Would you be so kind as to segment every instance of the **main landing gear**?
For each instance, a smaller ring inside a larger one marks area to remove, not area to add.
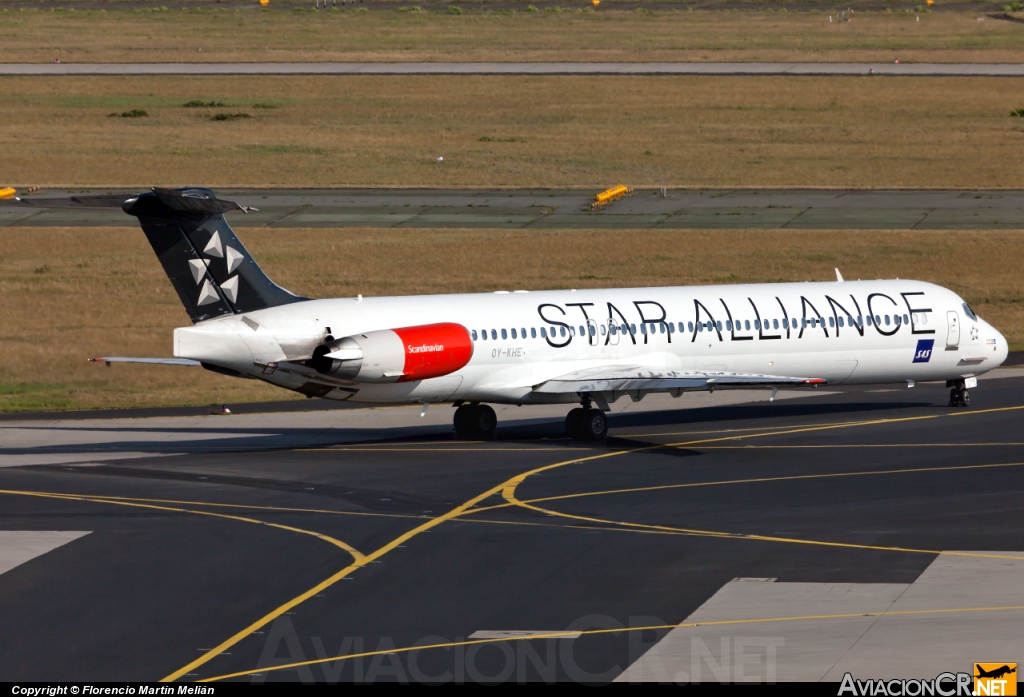
[[[950,392],[950,399],[948,407],[968,407],[970,404],[970,400],[969,393],[966,387],[961,384],[961,385],[953,387]]]
[[[592,408],[589,396],[585,396],[581,402],[581,407],[572,409],[566,416],[566,432],[569,437],[576,440],[602,440],[607,436],[608,426],[606,417],[603,411]]]
[[[497,418],[493,409],[489,406],[476,403],[458,405],[454,417],[454,427],[457,434],[462,438],[474,440],[489,440],[493,438],[496,430]]]

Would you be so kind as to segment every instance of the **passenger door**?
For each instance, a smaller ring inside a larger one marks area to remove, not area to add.
[[[947,311],[948,331],[946,344],[947,348],[957,348],[960,340],[960,325],[958,313],[955,311]]]

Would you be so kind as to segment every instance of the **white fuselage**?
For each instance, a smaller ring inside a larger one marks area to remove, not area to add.
[[[956,293],[931,283],[907,280],[863,281],[556,291],[313,300],[211,320],[175,331],[175,356],[199,360],[313,396],[373,403],[448,402],[459,400],[519,404],[579,400],[571,395],[541,395],[532,390],[542,382],[582,369],[615,364],[682,370],[725,371],[826,379],[830,385],[958,380],[976,376],[1002,364],[1008,349],[1002,334],[973,314]],[[452,374],[420,381],[385,384],[356,383],[323,375],[301,363],[328,335],[338,338],[372,331],[441,322],[459,323],[473,333],[473,355],[468,364]]]

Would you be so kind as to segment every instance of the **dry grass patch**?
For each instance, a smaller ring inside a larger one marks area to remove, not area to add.
[[[644,14],[628,12],[469,12],[459,15],[419,12],[371,11],[307,12],[202,10],[153,12],[0,11],[0,62],[62,62],[392,61],[834,61],[989,62],[1018,62],[1024,37],[1014,23],[989,18],[979,23],[977,12],[907,13],[856,13],[853,23],[829,23],[828,15],[839,10],[826,7],[819,13],[772,11],[660,11]]]
[[[1024,121],[1009,115],[1017,107],[1024,80],[1007,78],[753,77],[409,77],[345,76],[341,77],[221,77],[9,78],[0,80],[0,149],[4,154],[4,184],[86,186],[153,184],[231,186],[605,187],[620,182],[637,186],[754,187],[905,187],[992,188],[1017,187],[1024,154]],[[147,118],[107,118],[134,109],[147,111]],[[214,120],[218,114],[249,114],[249,118]]]
[[[836,265],[847,278],[908,277],[941,283],[959,292],[1017,348],[1024,348],[1024,298],[1018,260],[1024,256],[1024,232],[903,232],[506,230],[254,229],[243,232],[245,244],[273,278],[289,289],[312,297],[489,291],[521,288],[534,289],[641,286],[834,279]],[[170,356],[172,328],[189,322],[141,231],[133,228],[0,228],[0,411],[161,405],[229,403],[289,398],[290,393],[252,381],[232,379],[197,369],[116,365],[109,369],[85,362],[90,355]]]

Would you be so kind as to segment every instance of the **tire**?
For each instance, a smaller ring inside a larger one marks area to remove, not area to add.
[[[959,405],[958,392],[957,388],[953,388],[950,392],[949,402],[948,406],[955,407]]]
[[[597,409],[590,409],[585,412],[583,416],[579,421],[580,431],[585,438],[589,440],[602,440],[607,436],[608,426],[606,417],[602,411]]]
[[[472,423],[475,409],[475,405],[464,404],[458,407],[454,415],[454,428],[457,435],[461,438],[468,439],[472,439],[475,434]]]
[[[578,407],[571,410],[568,413],[565,420],[565,428],[567,436],[574,439],[580,438],[579,428],[578,424],[579,424],[584,413],[584,409]]]
[[[487,405],[477,405],[474,411],[472,423],[476,437],[485,440],[489,440],[493,439],[496,431],[497,423],[497,419],[496,414],[492,408]]]
[[[961,406],[966,407],[970,406],[970,398],[968,390],[964,388],[961,395]]]

